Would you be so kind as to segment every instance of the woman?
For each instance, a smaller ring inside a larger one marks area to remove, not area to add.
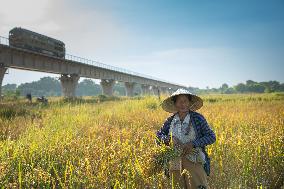
[[[170,145],[171,139],[175,148],[181,151],[181,156],[178,157],[170,162],[169,169],[170,176],[173,181],[174,185],[183,188],[191,189],[202,188],[208,188],[207,176],[210,174],[210,158],[209,158],[204,146],[212,144],[216,141],[216,137],[214,131],[211,129],[203,115],[195,111],[203,106],[203,102],[201,98],[184,89],[179,89],[161,103],[164,110],[173,114],[167,118],[160,130],[157,133],[158,145],[162,142],[167,145]]]

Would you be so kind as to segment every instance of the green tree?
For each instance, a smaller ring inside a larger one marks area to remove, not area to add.
[[[34,96],[53,96],[51,95],[60,96],[61,94],[61,85],[58,79],[50,77],[43,77],[38,81],[34,81],[30,83],[26,83],[19,85],[17,89],[19,89],[21,93],[21,95],[25,96],[27,93],[31,93]]]
[[[221,88],[220,86],[221,93],[223,93],[229,88],[228,84],[224,83],[225,84],[222,84]]]
[[[268,92],[279,92],[281,87],[280,83],[277,81],[267,81],[269,82],[265,82],[261,83],[265,86],[265,91]]]
[[[258,83],[252,80],[247,80],[246,83],[247,86],[256,84]]]
[[[237,92],[243,93],[247,91],[247,88],[245,84],[241,83],[237,84],[234,88]]]
[[[101,89],[100,85],[95,83],[93,80],[89,79],[85,79],[79,83],[76,90],[76,95],[81,96],[93,96],[100,95],[101,93]]]
[[[234,88],[230,87],[228,88],[224,91],[224,94],[231,94],[236,93],[236,90]]]

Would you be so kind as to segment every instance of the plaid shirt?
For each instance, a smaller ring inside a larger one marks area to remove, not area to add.
[[[210,158],[209,158],[207,153],[205,150],[205,146],[212,144],[216,141],[216,136],[214,132],[210,127],[203,115],[197,112],[193,111],[189,111],[191,118],[191,122],[195,130],[196,136],[196,140],[192,141],[193,145],[194,148],[199,147],[201,147],[206,157],[206,164],[204,165],[207,175],[209,175],[210,171]],[[174,113],[166,119],[162,127],[156,132],[157,139],[156,141],[160,146],[161,142],[167,145],[169,145],[170,139],[170,135],[169,131],[171,123],[172,120],[176,113]]]
[[[191,120],[196,133],[196,139],[192,142],[194,147],[204,147],[207,145],[213,144],[216,140],[215,132],[211,129],[203,115],[197,112],[191,111],[188,112],[191,114]],[[171,122],[173,118],[176,113],[167,118],[164,123],[162,127],[157,131],[156,135],[159,140],[157,140],[157,143],[160,144],[160,141],[166,144],[167,145],[169,145],[170,138],[169,131]]]

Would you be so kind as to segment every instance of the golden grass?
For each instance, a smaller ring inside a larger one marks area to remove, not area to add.
[[[116,101],[107,101],[99,103],[94,101],[64,102],[56,99],[47,106],[21,102],[17,103],[0,103],[0,187],[9,188],[58,188],[163,188],[170,188],[170,182],[161,171],[152,171],[152,158],[160,149],[155,143],[155,133],[161,126],[169,114],[163,111],[159,105],[158,98],[148,96],[140,99],[136,98],[132,99],[126,98]],[[284,156],[283,150],[284,122],[284,99],[282,94],[268,94],[263,95],[213,95],[201,96],[204,100],[204,105],[200,110],[216,134],[217,142],[206,148],[211,158],[211,175],[209,179],[211,188],[234,188],[279,187],[283,184]]]

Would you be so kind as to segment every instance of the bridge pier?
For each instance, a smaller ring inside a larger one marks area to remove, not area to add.
[[[164,87],[160,87],[160,94],[166,94],[166,88]]]
[[[101,79],[101,82],[100,82],[102,89],[104,95],[113,96],[113,87],[115,83],[116,82],[112,79]]]
[[[149,95],[150,93],[150,86],[149,85],[141,84],[142,94],[143,95]]]
[[[6,67],[0,65],[0,98],[1,100],[2,90],[2,82],[7,69],[8,68],[4,68]]]
[[[161,91],[160,87],[156,86],[152,86],[152,90],[154,95],[159,96],[160,93],[161,95]]]
[[[130,97],[134,96],[134,89],[135,83],[131,82],[126,82],[124,83],[126,91],[126,96],[130,96]]]
[[[68,74],[62,74],[60,78],[58,79],[61,81],[62,91],[64,97],[71,98],[75,97],[75,93],[77,85],[78,85],[78,81],[80,77],[76,74],[66,75]]]
[[[166,87],[163,87],[162,89],[162,93],[166,95],[170,95],[171,93],[170,94],[170,89]]]

